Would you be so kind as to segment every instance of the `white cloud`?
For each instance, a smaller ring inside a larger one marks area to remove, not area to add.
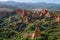
[[[7,0],[0,0],[1,1],[9,1]]]

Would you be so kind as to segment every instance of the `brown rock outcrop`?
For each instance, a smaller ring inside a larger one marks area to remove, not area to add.
[[[55,21],[60,22],[60,15],[57,15],[55,19]]]
[[[17,8],[14,12],[18,14],[21,14],[22,12],[22,10],[18,9]]]
[[[41,12],[42,14],[46,14],[48,11],[46,9],[42,9]]]
[[[24,23],[28,23],[28,17],[26,15],[23,19],[23,21]]]
[[[26,10],[24,10],[16,9],[15,12],[17,14],[22,16],[22,17],[26,15],[25,11],[26,13]]]
[[[44,15],[47,17],[51,17],[50,13],[48,12]]]
[[[30,35],[30,38],[33,39],[37,37],[40,37],[41,33],[39,28],[38,26],[35,30],[35,32]]]
[[[35,30],[35,37],[39,37],[41,34],[39,27],[38,26]]]
[[[43,13],[46,17],[51,17],[51,16],[48,10],[44,9],[43,9],[39,12],[39,16],[42,16]]]

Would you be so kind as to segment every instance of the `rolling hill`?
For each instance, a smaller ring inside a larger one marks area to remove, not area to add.
[[[5,12],[11,12],[16,9],[18,8],[10,5],[0,4],[0,12],[4,11]]]
[[[38,9],[36,10],[40,9],[39,10],[43,8],[47,9],[51,11],[60,11],[60,4],[49,3],[41,2],[34,3],[30,3],[18,2],[8,1],[6,2],[0,2],[0,4],[3,4],[12,6],[17,7],[21,9],[25,9],[34,10]]]

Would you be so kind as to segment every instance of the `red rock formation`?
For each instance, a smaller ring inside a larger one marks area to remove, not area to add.
[[[57,15],[55,19],[55,21],[60,22],[60,15]]]
[[[48,11],[46,9],[42,9],[41,12],[42,14],[46,14]]]
[[[38,17],[42,16],[41,10],[38,15],[40,16]]]
[[[30,38],[33,39],[36,37],[40,37],[41,33],[39,28],[38,26],[35,30],[35,32],[30,35]]]
[[[23,16],[22,17],[26,15],[25,11],[26,13],[26,10],[24,10],[16,9],[15,12],[16,13],[19,15]]]
[[[28,17],[26,15],[23,19],[23,21],[24,23],[28,23]]]
[[[32,33],[30,36],[31,40],[32,39],[36,38],[34,37],[35,33]]]
[[[44,9],[42,9],[39,14],[39,16],[42,16],[43,13],[46,17],[51,17],[50,12],[49,14],[48,10]]]
[[[26,14],[25,11],[26,13],[26,10],[22,10],[22,13],[21,14],[23,18]]]
[[[17,10],[16,8],[15,13],[20,14],[22,13],[22,10],[18,9]]]
[[[50,13],[48,12],[44,15],[47,17],[51,17]]]
[[[35,37],[39,37],[41,34],[39,27],[38,26],[35,30]]]

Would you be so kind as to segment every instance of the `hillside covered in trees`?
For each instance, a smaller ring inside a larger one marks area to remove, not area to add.
[[[0,40],[60,40],[60,13],[59,15],[60,12],[56,11],[57,12],[52,12],[45,9],[41,9],[40,11],[35,11],[25,10],[17,9],[11,12],[0,12]]]

